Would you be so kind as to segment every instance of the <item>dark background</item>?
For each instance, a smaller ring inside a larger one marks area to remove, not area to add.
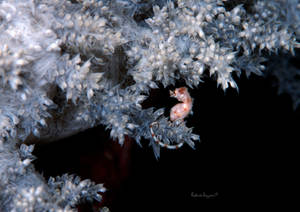
[[[36,168],[46,177],[60,175],[64,173],[74,173],[84,178],[89,178],[99,183],[103,183],[108,190],[105,194],[101,206],[108,206],[112,212],[137,210],[144,211],[199,211],[208,205],[213,206],[215,202],[224,200],[228,203],[236,203],[244,201],[251,205],[258,200],[290,198],[296,197],[290,192],[295,191],[296,167],[296,145],[299,141],[300,109],[293,110],[291,98],[287,94],[277,95],[277,88],[272,85],[276,80],[270,77],[251,76],[248,80],[244,75],[236,79],[239,88],[239,92],[230,88],[225,92],[218,88],[215,81],[208,78],[198,88],[190,91],[194,99],[193,114],[187,118],[187,126],[194,126],[194,132],[200,135],[201,139],[194,150],[187,145],[178,150],[162,150],[160,158],[156,160],[147,140],[142,141],[143,148],[139,147],[134,140],[127,138],[123,147],[109,138],[109,131],[105,131],[103,126],[91,129],[66,139],[43,146],[37,146],[34,153],[38,158],[35,162]],[[165,107],[167,112],[177,101],[169,97],[168,90],[173,88],[153,90],[143,106],[160,108]],[[79,206],[80,211],[92,211],[92,206],[87,204]],[[100,204],[94,204],[93,209],[97,208]]]

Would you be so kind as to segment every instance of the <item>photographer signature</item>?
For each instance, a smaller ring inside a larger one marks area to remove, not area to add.
[[[191,192],[191,197],[196,198],[200,198],[211,199],[217,197],[219,195],[218,192],[216,192],[212,194],[208,194],[204,192],[201,193]]]

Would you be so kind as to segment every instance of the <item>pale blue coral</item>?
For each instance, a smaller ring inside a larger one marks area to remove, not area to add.
[[[142,138],[147,139],[154,150],[155,156],[159,157],[160,147],[153,142],[149,128],[151,122],[158,122],[160,127],[155,131],[163,143],[178,143],[183,140],[192,147],[199,138],[183,122],[179,124],[172,123],[163,114],[163,109],[141,108],[142,101],[148,97],[149,91],[160,84],[166,87],[175,84],[180,78],[191,88],[197,87],[202,81],[203,76],[207,74],[215,78],[217,82],[225,91],[228,87],[239,88],[233,78],[233,73],[262,74],[266,68],[261,64],[269,59],[268,54],[283,52],[290,56],[294,53],[294,48],[298,47],[300,7],[297,0],[252,1],[247,5],[218,0],[179,0],[175,1],[159,0],[146,1],[142,0],[79,0],[75,1],[63,0],[23,0],[0,0],[0,211],[21,211],[26,208],[30,211],[49,211],[68,210],[73,211],[76,204],[81,199],[100,199],[96,191],[105,191],[100,187],[86,181],[81,182],[72,176],[65,176],[51,180],[47,185],[31,165],[32,155],[23,152],[32,152],[32,147],[21,146],[21,151],[16,145],[29,140],[53,140],[65,137],[94,126],[101,124],[110,129],[112,137],[123,143],[125,135],[133,137],[139,144]],[[299,82],[295,79],[299,74],[299,69],[283,64],[281,70],[274,68],[274,75],[278,77],[280,90],[291,94],[296,105],[299,104]],[[71,196],[63,196],[53,188],[57,181],[61,182],[59,189]],[[79,191],[84,191],[88,195],[81,195]],[[65,200],[62,205],[59,198]]]

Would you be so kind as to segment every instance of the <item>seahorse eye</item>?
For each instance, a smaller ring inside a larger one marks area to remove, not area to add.
[[[185,87],[180,87],[182,88],[178,88],[178,92],[181,94],[185,93],[186,89]]]

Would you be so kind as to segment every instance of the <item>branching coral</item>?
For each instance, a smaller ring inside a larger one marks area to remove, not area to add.
[[[165,88],[181,81],[191,88],[198,87],[206,73],[213,77],[224,90],[238,87],[233,77],[234,73],[238,75],[244,72],[248,77],[251,73],[262,74],[265,68],[263,62],[269,59],[268,55],[283,52],[289,55],[294,54],[294,48],[299,46],[296,40],[299,36],[299,4],[297,0],[251,1],[247,4],[241,4],[245,1],[199,0],[153,1],[111,0],[51,0],[0,0],[0,177],[0,210],[8,211],[46,211],[72,210],[81,199],[100,199],[98,192],[104,189],[89,182],[66,176],[50,179],[48,186],[30,163],[33,158],[29,153],[33,149],[20,144],[25,143],[56,140],[101,124],[110,129],[112,137],[123,143],[125,135],[132,136],[139,144],[142,138],[148,139],[157,158],[161,147],[154,141],[150,127],[152,123],[157,123],[156,136],[166,145],[185,142],[192,147],[199,138],[183,121],[178,124],[170,122],[163,114],[164,109],[144,108],[140,105],[148,96],[151,89],[157,88],[160,84]],[[290,91],[297,105],[299,101],[299,85],[290,82],[299,70],[288,71],[281,69],[273,73],[278,76],[281,90]],[[284,80],[288,78],[289,84]]]

